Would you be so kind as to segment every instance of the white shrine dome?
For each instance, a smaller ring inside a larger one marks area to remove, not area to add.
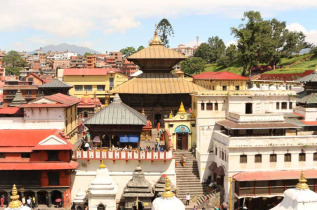
[[[302,170],[298,185],[293,189],[289,189],[284,192],[284,198],[281,203],[278,204],[278,205],[271,209],[272,210],[304,210],[317,209],[317,193],[311,191],[306,183],[307,181],[304,176],[304,172]]]
[[[166,177],[165,187],[165,191],[166,192],[162,193],[162,197],[159,197],[154,200],[152,204],[152,210],[165,210],[170,209],[185,210],[185,207],[182,201],[176,197],[174,193],[172,192],[171,191],[170,181],[168,177]]]

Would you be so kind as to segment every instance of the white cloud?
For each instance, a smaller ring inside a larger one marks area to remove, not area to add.
[[[296,23],[292,23],[288,25],[287,24],[287,29],[289,29],[291,31],[302,32],[306,35],[306,39],[305,40],[310,43],[314,43],[312,44],[317,45],[317,30],[308,30],[303,26],[300,24]]]
[[[52,1],[34,0],[18,0],[14,1],[0,1],[0,5],[1,11],[0,16],[1,22],[0,27],[0,31],[13,30],[17,30],[25,28],[43,31],[61,37],[84,37],[93,30],[101,30],[107,33],[118,32],[124,33],[127,30],[141,26],[140,19],[145,18],[152,18],[159,19],[163,17],[176,17],[182,15],[216,14],[220,15],[224,15],[235,18],[241,18],[243,12],[250,9],[255,10],[259,10],[264,16],[277,14],[282,11],[317,8],[317,1],[311,0],[291,0],[266,0],[264,4],[262,1],[246,0],[202,0],[198,1],[188,0],[163,0],[159,1],[139,0],[123,0],[111,1],[89,0],[56,0]]]

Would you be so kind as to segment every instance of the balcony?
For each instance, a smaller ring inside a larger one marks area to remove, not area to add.
[[[117,160],[123,160],[127,161],[132,160],[139,160],[152,161],[150,162],[157,161],[162,161],[166,162],[168,160],[172,160],[173,158],[173,153],[170,149],[170,151],[166,151],[166,150],[162,152],[158,151],[158,152],[153,151],[147,152],[149,151],[137,151],[139,150],[131,151],[123,151],[113,150],[115,151],[103,150],[101,151],[97,149],[97,150],[86,151],[80,150],[76,150],[73,154],[73,159],[94,160],[101,160],[99,159],[108,160],[113,160],[114,162]]]
[[[228,118],[234,121],[241,122],[277,122],[284,121],[284,117],[283,114],[279,113],[275,113],[259,114],[251,114],[253,115],[247,114],[241,114],[237,113],[229,112],[229,116]]]

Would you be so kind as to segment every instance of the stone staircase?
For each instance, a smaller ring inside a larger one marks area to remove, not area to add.
[[[202,185],[199,179],[199,174],[197,162],[195,158],[192,154],[193,153],[186,151],[182,150],[178,150],[174,152],[176,160],[177,165],[175,171],[176,169],[176,179],[178,191],[177,195],[180,200],[185,201],[186,193],[190,193],[192,199],[196,196],[198,197],[197,198],[202,196],[208,193],[206,187]],[[182,166],[180,162],[182,153],[186,156],[187,160],[186,165],[185,167]]]

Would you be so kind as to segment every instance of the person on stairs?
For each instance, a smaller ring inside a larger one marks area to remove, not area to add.
[[[191,194],[187,193],[186,198],[186,205],[189,205],[190,199],[190,195]]]

